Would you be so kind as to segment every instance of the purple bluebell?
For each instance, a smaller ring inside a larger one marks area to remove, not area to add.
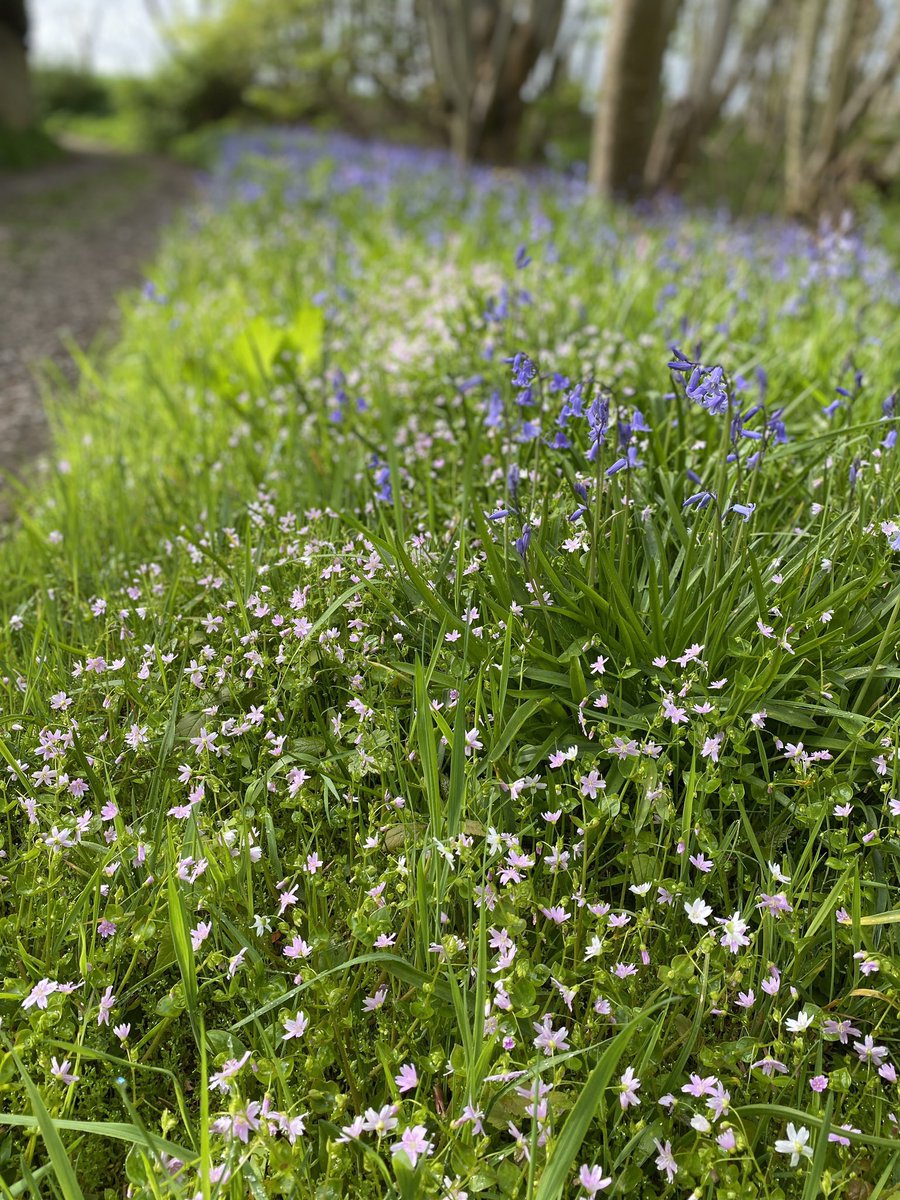
[[[729,399],[724,381],[724,371],[720,365],[711,369],[696,365],[685,388],[687,397],[702,406],[713,415],[720,415],[727,412],[729,407]]]
[[[537,368],[528,355],[520,351],[513,356],[505,358],[504,361],[512,365],[512,383],[519,388],[528,388],[537,375]]]
[[[515,262],[516,268],[520,270],[528,266],[532,260],[528,254],[525,244],[520,244],[517,249],[516,253]]]
[[[595,462],[600,446],[604,444],[609,422],[609,398],[604,392],[599,392],[589,406],[587,411],[587,415],[591,444],[586,457],[589,462]]]
[[[521,557],[524,559],[531,541],[532,531],[530,524],[524,524],[521,536],[515,542],[515,548]]]
[[[587,503],[588,495],[586,486],[576,480],[573,484],[573,489],[578,497],[582,502],[570,516],[569,520],[573,522],[579,519],[587,509]]]
[[[392,503],[393,497],[390,468],[375,454],[369,463],[373,471],[374,481],[378,489],[376,493],[376,499],[386,503]]]
[[[701,509],[705,508],[716,499],[715,493],[705,490],[686,499],[683,503],[683,508],[694,507]]]
[[[466,394],[484,382],[484,375],[477,374],[464,380],[458,384],[458,391],[462,394]]]
[[[496,390],[489,396],[487,414],[485,418],[485,425],[490,428],[495,428],[501,426],[503,419],[503,403],[500,391]]]
[[[789,440],[785,424],[781,416],[785,409],[781,408],[773,411],[768,417],[767,422],[767,428],[770,433],[775,444],[786,444]]]
[[[637,447],[632,445],[627,448],[625,456],[619,458],[608,468],[605,473],[607,477],[611,477],[624,469],[639,469],[644,464],[637,457]]]
[[[738,504],[731,505],[731,511],[737,513],[743,517],[744,522],[747,522],[757,507],[755,503],[743,504]]]

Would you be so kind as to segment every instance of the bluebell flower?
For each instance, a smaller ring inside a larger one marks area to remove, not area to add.
[[[527,388],[537,376],[537,368],[528,355],[520,351],[512,357],[508,357],[503,360],[512,365],[512,383],[519,388]]]
[[[489,298],[483,317],[487,323],[498,323],[509,317],[509,293],[508,288],[504,285],[500,290],[498,298]]]
[[[683,508],[694,507],[701,509],[706,508],[710,503],[716,499],[715,493],[705,490],[690,497],[683,502]]]
[[[524,243],[519,245],[516,252],[515,263],[517,269],[523,269],[531,263],[532,259],[528,254]]]
[[[711,369],[696,365],[685,388],[687,397],[702,406],[713,415],[720,415],[727,412],[729,407],[729,399],[724,381],[724,371],[720,365]]]
[[[569,520],[573,522],[579,519],[587,509],[587,503],[588,495],[586,486],[576,481],[573,485],[573,489],[578,497],[582,502],[570,516]]]
[[[772,412],[767,421],[767,427],[772,436],[775,444],[786,444],[789,440],[784,422],[782,419],[783,407]]]
[[[600,446],[604,444],[609,421],[609,398],[601,392],[596,395],[587,411],[587,415],[591,444],[587,454],[587,461],[595,462]]]
[[[652,432],[651,427],[646,422],[641,411],[635,407],[631,422],[631,429],[635,432]]]
[[[521,536],[515,542],[515,548],[522,558],[524,559],[531,541],[532,531],[530,524],[524,524]]]
[[[611,477],[624,469],[639,469],[644,464],[637,457],[637,447],[632,445],[628,447],[625,456],[619,458],[608,468],[605,473],[607,477]]]
[[[747,504],[733,504],[731,507],[731,511],[737,513],[743,517],[744,522],[747,522],[757,507],[755,503],[751,503]]]
[[[376,493],[376,499],[386,503],[392,503],[393,495],[389,466],[382,461],[378,456],[374,455],[369,463],[374,473],[374,481],[378,489]]]
[[[477,374],[457,384],[458,390],[461,394],[465,394],[479,385],[484,382],[484,376]]]
[[[491,429],[502,425],[503,415],[503,402],[499,391],[495,390],[490,397],[488,401],[488,409],[484,424]]]
[[[565,396],[564,401],[556,420],[557,425],[564,426],[571,417],[583,417],[583,386],[580,382]]]

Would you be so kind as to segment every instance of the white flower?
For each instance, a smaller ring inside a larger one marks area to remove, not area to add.
[[[707,926],[708,922],[708,918],[712,912],[712,907],[706,904],[702,897],[690,902],[684,902],[684,909],[689,921],[693,924],[701,926]]]
[[[775,879],[777,881],[783,884],[788,884],[791,877],[783,874],[780,863],[774,863],[769,861],[767,865],[770,872]]]
[[[809,1129],[802,1125],[798,1130],[792,1122],[787,1124],[787,1137],[775,1141],[774,1148],[778,1153],[791,1155],[790,1165],[793,1167],[798,1165],[801,1157],[812,1158],[813,1154],[812,1148],[808,1145],[810,1134]]]
[[[799,1012],[796,1018],[786,1020],[785,1025],[788,1030],[793,1033],[802,1033],[812,1025],[814,1021],[814,1015],[809,1013],[804,1009]]]

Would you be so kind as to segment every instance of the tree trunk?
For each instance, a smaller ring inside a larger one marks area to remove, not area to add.
[[[790,214],[799,215],[807,211],[809,183],[806,172],[806,152],[809,111],[811,102],[811,88],[817,48],[822,29],[823,0],[805,0],[800,15],[800,21],[788,80],[785,137],[785,207]]]
[[[662,67],[666,47],[679,7],[678,0],[616,0],[608,34],[598,108],[594,126],[589,180],[592,190],[599,195],[633,197],[643,191],[645,166],[660,108],[662,89]]]
[[[26,46],[27,22],[24,0],[0,0],[0,124],[17,131],[25,130],[32,122],[33,116]]]
[[[533,0],[524,12],[511,0],[421,0],[427,25],[434,74],[439,87],[444,118],[452,149],[463,162],[477,157],[504,162],[515,160],[525,105],[520,93],[541,53],[552,48],[559,30],[564,0]]]
[[[725,52],[736,8],[736,0],[716,0],[712,22],[706,9],[702,14],[702,23],[694,38],[695,50],[691,67],[691,80],[687,93],[664,112],[655,129],[645,168],[645,186],[652,192],[664,187],[677,187],[686,169],[696,157],[702,140],[714,125],[728,96],[725,89],[714,88],[716,76]]]

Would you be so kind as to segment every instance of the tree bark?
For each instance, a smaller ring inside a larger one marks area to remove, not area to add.
[[[662,67],[666,46],[678,12],[679,0],[616,0],[608,34],[598,108],[594,124],[589,181],[594,193],[608,197],[634,197],[643,191],[645,167],[660,108],[662,91]]]
[[[804,213],[808,206],[808,181],[806,173],[806,151],[808,120],[811,101],[811,88],[817,49],[822,30],[824,10],[823,0],[805,0],[800,15],[800,22],[790,69],[787,92],[787,108],[785,132],[785,205],[788,212],[797,215]]]
[[[0,124],[18,132],[31,126],[33,115],[27,55],[27,17],[24,0],[0,0]]]
[[[714,86],[732,27],[737,0],[715,0],[714,16],[710,25],[707,12],[702,14],[709,29],[699,28],[691,70],[691,82],[685,95],[666,109],[656,126],[645,167],[645,186],[652,192],[664,187],[676,187],[699,151],[700,143],[714,126],[732,89],[728,84],[718,88]]]
[[[542,52],[552,48],[559,30],[564,0],[532,0],[527,10],[521,14],[513,0],[421,0],[426,19],[434,73],[438,86],[451,147],[463,162],[477,157],[504,162],[515,159],[525,107],[521,91]]]

